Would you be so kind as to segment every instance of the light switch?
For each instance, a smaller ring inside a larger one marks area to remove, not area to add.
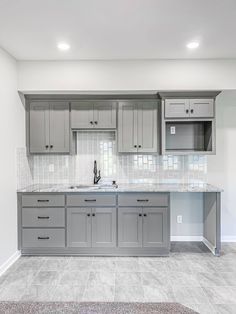
[[[178,215],[177,218],[177,223],[181,224],[182,222],[182,215]]]
[[[172,135],[176,134],[176,130],[175,126],[171,126],[170,129],[170,134]]]

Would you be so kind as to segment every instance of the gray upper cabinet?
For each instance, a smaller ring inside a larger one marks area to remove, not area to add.
[[[111,129],[116,128],[116,101],[105,100],[103,101],[71,101],[71,125],[72,129]]]
[[[69,103],[60,101],[34,101],[30,103],[29,110],[29,153],[69,153]]]
[[[92,247],[115,247],[116,245],[116,208],[96,208],[92,209]]]
[[[119,247],[142,247],[142,208],[136,208],[129,207],[125,208],[119,208],[118,215],[118,243]]]
[[[30,104],[29,117],[29,147],[30,153],[48,153],[49,151],[50,140],[49,137],[49,104],[46,102],[33,102]]]
[[[67,211],[67,246],[70,247],[91,247],[91,209],[87,208],[68,208]]]
[[[138,152],[143,153],[157,152],[157,123],[158,119],[157,110],[157,102],[153,101],[126,101],[119,103],[118,124],[118,148],[119,152],[132,153]]]
[[[214,99],[166,99],[165,102],[165,118],[214,118]]]
[[[190,99],[190,117],[203,118],[213,118],[214,116],[214,100],[212,99]]]
[[[169,244],[169,232],[168,227],[169,229],[168,218],[168,208],[143,208],[143,247],[167,247]]]
[[[69,103],[61,102],[51,102],[50,105],[50,110],[49,114],[50,118],[49,128],[50,140],[50,151],[54,153],[69,153],[69,131],[70,133],[69,124]]]
[[[166,99],[165,102],[165,117],[168,118],[184,118],[189,117],[189,99]]]
[[[128,152],[133,153],[137,152],[138,141],[137,136],[138,136],[137,131],[137,107],[135,103],[133,102],[121,102],[123,103],[119,103],[118,120],[118,146],[119,152]]]

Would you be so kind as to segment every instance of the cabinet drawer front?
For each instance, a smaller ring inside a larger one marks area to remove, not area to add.
[[[128,194],[120,194],[118,197],[118,205],[121,206],[139,206],[139,207],[143,206],[147,207],[148,206],[164,206],[164,207],[168,206],[169,202],[168,203],[169,196],[168,198],[168,193],[132,193]]]
[[[23,195],[22,198],[22,207],[41,207],[60,206],[64,206],[65,204],[65,196],[63,195],[49,195],[45,194],[45,195],[40,194],[38,195]]]
[[[114,195],[109,195],[89,194],[80,194],[78,195],[68,195],[67,198],[67,206],[86,206],[90,207],[101,206],[115,206],[116,204],[116,196]]]
[[[23,247],[26,248],[37,248],[44,247],[42,248],[49,247],[65,247],[65,230],[63,229],[24,229],[22,233],[22,237]]]
[[[65,212],[64,208],[23,208],[22,211],[22,223],[23,227],[64,227],[65,225]]]

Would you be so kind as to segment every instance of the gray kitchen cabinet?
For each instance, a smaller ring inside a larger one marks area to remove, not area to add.
[[[116,247],[116,208],[67,208],[67,243],[68,247],[109,247]]]
[[[168,208],[143,208],[143,247],[168,247],[169,243],[169,232],[168,227],[169,229],[168,220]]]
[[[92,247],[115,247],[116,245],[116,208],[96,208],[92,209]]]
[[[168,118],[185,118],[189,117],[189,99],[166,99],[165,102],[165,117]]]
[[[111,129],[116,128],[116,101],[105,100],[103,101],[71,101],[71,125],[72,129]]]
[[[144,153],[157,152],[157,123],[158,119],[157,110],[157,102],[153,101],[126,101],[119,103],[118,124],[118,151],[128,153],[138,153],[136,152]]]
[[[68,208],[67,211],[67,246],[70,247],[91,247],[91,209],[89,208]]]
[[[190,108],[189,113],[191,118],[213,118],[214,116],[214,100],[212,99],[190,99]]]
[[[49,137],[49,102],[45,102],[41,101],[43,102],[33,102],[30,104],[29,119],[29,147],[30,153],[48,153],[49,151],[50,140]]]
[[[131,102],[125,102],[119,103],[118,116],[118,148],[119,152],[123,152],[136,153],[137,151],[138,144],[137,123],[137,107],[135,103],[130,101]]]
[[[165,118],[213,118],[214,116],[214,99],[204,99],[198,98],[200,99],[166,99],[165,102]]]
[[[69,153],[69,103],[60,101],[34,101],[30,103],[29,112],[29,153]]]
[[[118,215],[118,243],[119,247],[142,247],[142,208],[135,208],[128,207],[124,208],[119,208]]]
[[[50,148],[50,152],[57,153],[69,153],[69,134],[70,130],[69,123],[69,103],[65,102],[50,102],[49,120]]]

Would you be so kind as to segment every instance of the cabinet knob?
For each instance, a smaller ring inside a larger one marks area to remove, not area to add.
[[[142,215],[145,217],[148,215],[146,214]]]
[[[134,148],[137,148],[137,145],[134,145]]]
[[[50,148],[53,148],[53,145],[50,145]]]
[[[90,217],[90,214],[87,214],[88,217]]]
[[[139,148],[141,148],[141,145],[138,145]]]
[[[192,108],[190,112],[193,113],[194,113],[194,110]]]
[[[90,124],[93,125],[93,121],[90,121]]]
[[[45,148],[48,149],[49,145],[45,145]]]
[[[186,111],[187,115],[189,112],[189,110],[187,108]]]
[[[95,214],[95,213],[93,213],[92,215],[94,218]]]
[[[139,217],[143,216],[141,215],[143,214],[139,214]]]
[[[99,123],[96,121],[93,122],[97,125]]]

